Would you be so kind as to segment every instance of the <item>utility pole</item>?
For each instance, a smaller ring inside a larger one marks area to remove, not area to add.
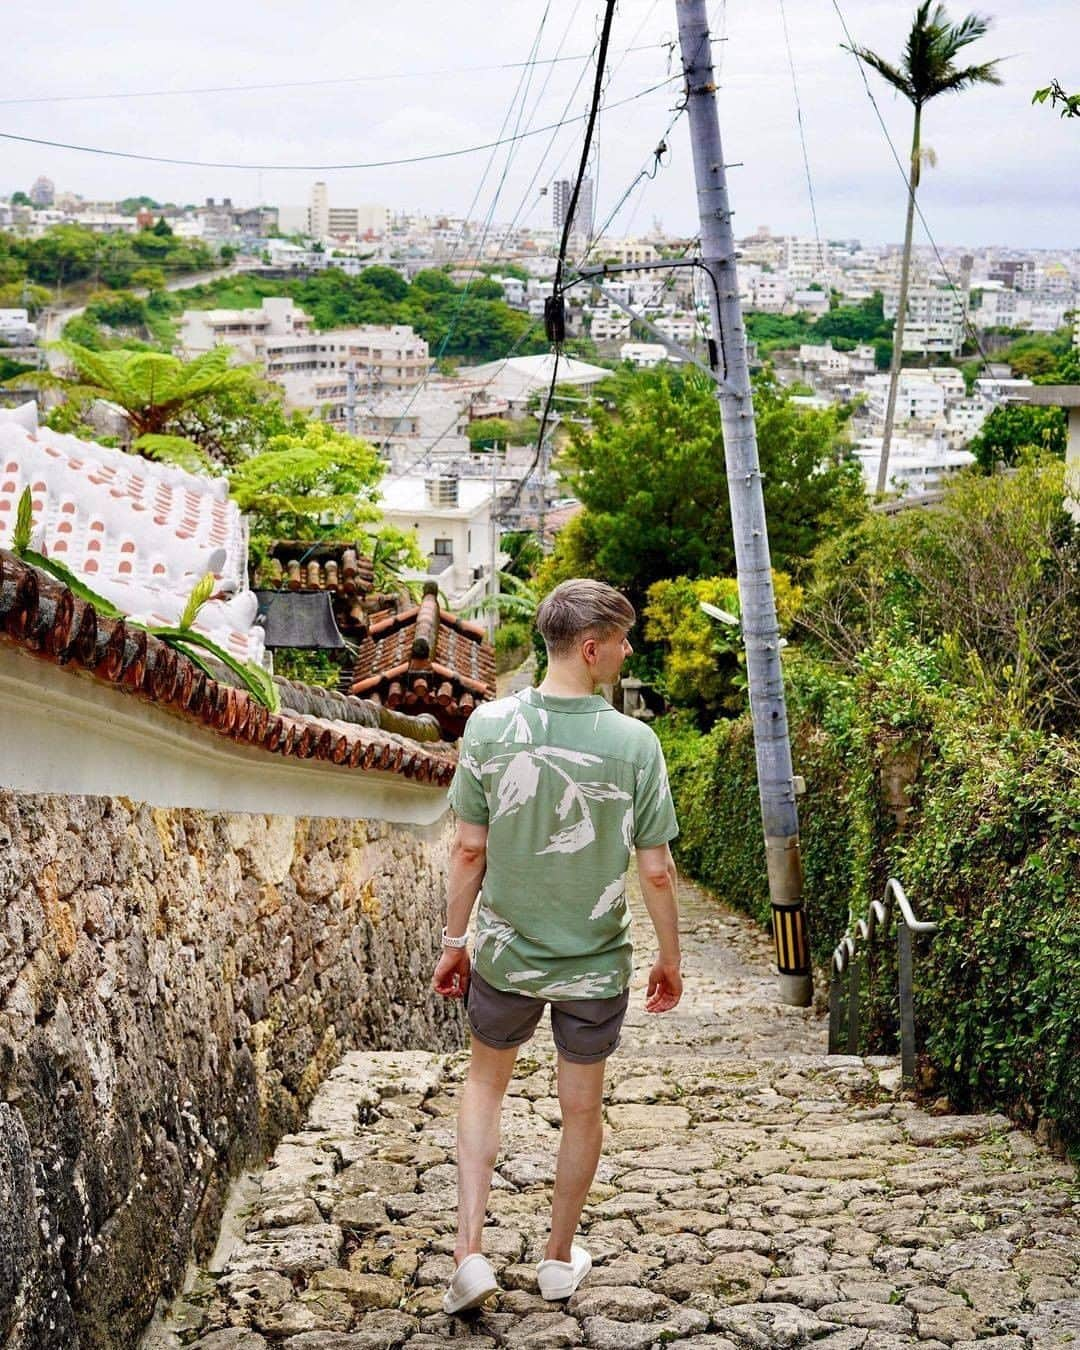
[[[346,398],[345,403],[346,429],[348,436],[356,436],[356,360],[349,359],[346,365]]]
[[[489,524],[490,534],[490,551],[488,589],[490,604],[488,615],[488,624],[489,640],[494,644],[498,618],[496,606],[496,598],[499,593],[499,584],[497,564],[500,516],[497,512],[498,482],[497,477],[498,453],[494,443],[491,450],[491,495]]]
[[[734,242],[715,94],[715,84],[705,0],[675,0],[699,208],[702,263],[710,276],[709,301],[722,382],[716,385],[722,423],[758,779],[781,1002],[809,1007],[813,992],[806,918],[802,898],[802,871],[795,789],[788,729],[779,638],[745,337],[736,272]]]

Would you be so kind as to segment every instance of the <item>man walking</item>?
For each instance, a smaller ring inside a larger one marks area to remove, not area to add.
[[[550,1004],[562,1122],[548,1245],[536,1273],[544,1299],[566,1299],[592,1268],[588,1251],[572,1241],[601,1154],[604,1063],[617,1044],[628,1001],[632,953],[625,877],[631,850],[635,849],[642,892],[656,934],[659,952],[649,975],[645,1009],[656,1014],[675,1008],[682,994],[675,871],[668,844],[678,833],[662,751],[651,728],[614,710],[595,688],[615,680],[632,649],[626,637],[637,616],[626,598],[600,581],[577,579],[562,583],[541,603],[535,620],[548,651],[548,672],[540,686],[477,708],[466,725],[449,799],[459,820],[451,852],[444,948],[432,980],[436,993],[465,998],[471,1033],[471,1061],[458,1112],[458,1224],[455,1273],[443,1302],[448,1314],[478,1306],[499,1286],[480,1245],[499,1141],[501,1107],[519,1046],[532,1036],[545,1006]],[[465,945],[469,916],[480,895],[472,963]]]

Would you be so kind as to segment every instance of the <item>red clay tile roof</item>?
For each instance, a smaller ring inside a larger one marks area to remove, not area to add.
[[[348,691],[409,713],[433,713],[446,736],[457,738],[476,704],[496,697],[495,652],[485,640],[484,629],[440,609],[433,582],[420,604],[372,623],[361,643]]]
[[[315,758],[355,768],[392,771],[427,784],[448,785],[457,761],[452,747],[441,742],[420,743],[381,729],[289,712],[271,713],[246,692],[209,677],[185,657],[143,630],[99,616],[92,605],[74,596],[70,589],[0,548],[0,636],[58,666],[76,664],[100,680],[165,707],[186,720],[203,723],[225,737],[273,752],[302,759]]]

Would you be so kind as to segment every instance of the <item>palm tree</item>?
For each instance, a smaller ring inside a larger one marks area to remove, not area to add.
[[[939,94],[962,91],[978,84],[1001,84],[997,59],[983,64],[961,67],[956,64],[957,54],[987,33],[992,20],[972,13],[956,24],[950,22],[943,4],[926,1],[917,8],[899,67],[868,48],[859,46],[845,48],[873,69],[912,103],[914,111],[906,221],[897,315],[883,438],[876,487],[880,494],[886,490],[888,463],[902,356],[909,283],[915,201],[923,152],[920,139],[923,107]]]

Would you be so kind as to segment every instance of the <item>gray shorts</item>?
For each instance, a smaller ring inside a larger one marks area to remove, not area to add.
[[[546,1004],[550,1002],[552,1034],[559,1053],[572,1063],[592,1063],[605,1059],[617,1046],[629,999],[629,989],[614,997],[552,1001],[515,992],[496,990],[473,970],[470,975],[466,1006],[472,1034],[484,1044],[497,1049],[516,1047],[528,1041],[535,1032]]]

